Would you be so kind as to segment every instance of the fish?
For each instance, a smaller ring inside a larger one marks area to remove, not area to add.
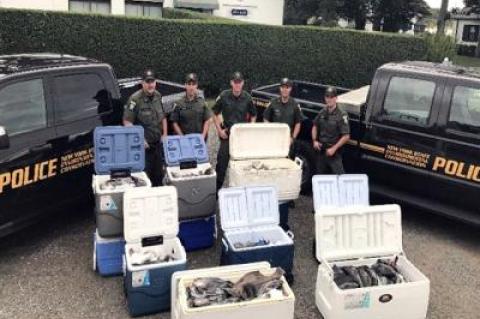
[[[345,266],[343,268],[346,274],[352,277],[353,281],[358,284],[359,287],[363,287],[363,285],[359,272],[356,267],[352,266]]]
[[[372,279],[370,274],[368,271],[369,267],[367,266],[361,266],[357,268],[358,273],[362,283],[362,287],[368,287],[372,286]]]

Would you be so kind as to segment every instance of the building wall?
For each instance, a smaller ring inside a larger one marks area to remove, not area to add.
[[[0,0],[0,7],[8,8],[29,9],[47,10],[58,11],[68,11],[68,0]]]
[[[257,23],[275,25],[282,25],[283,23],[284,0],[260,0],[262,1],[254,0],[219,0],[219,10],[215,10],[214,15],[227,18],[231,18],[243,21]],[[237,15],[232,15],[232,10],[245,13],[245,16]]]
[[[223,17],[236,19],[248,22],[275,25],[283,25],[283,20],[284,0],[218,0],[219,4],[219,10],[214,10],[214,15]],[[68,11],[69,7],[69,0],[0,0],[0,7],[27,9],[34,9],[60,11]],[[110,0],[111,4],[111,13],[121,15],[125,14],[125,0]],[[173,0],[164,0],[163,7],[173,7]],[[245,15],[235,15],[231,12],[243,13]]]
[[[458,30],[458,32],[456,35],[456,44],[469,45],[475,46],[479,43],[473,42],[467,42],[463,41],[463,30],[465,25],[480,25],[480,20],[473,20],[469,19],[471,20],[457,20],[458,28],[453,31]],[[455,24],[455,28],[457,27]]]

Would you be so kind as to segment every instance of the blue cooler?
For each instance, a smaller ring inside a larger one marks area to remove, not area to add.
[[[221,225],[223,231],[221,265],[243,264],[261,261],[267,261],[274,267],[281,267],[286,273],[286,277],[292,278],[294,253],[293,235],[289,232],[285,232],[279,225],[279,209],[276,188],[268,186],[262,187],[235,188],[224,188],[219,191],[219,198]]]
[[[114,276],[123,274],[122,263],[122,258],[124,254],[125,242],[124,237],[110,238],[104,238],[99,235],[97,229],[94,235],[94,242],[93,265],[93,269],[98,272],[102,276]]]
[[[126,189],[141,186],[151,186],[151,182],[145,172],[143,172],[145,164],[144,135],[144,129],[140,126],[132,126],[128,127],[118,126],[107,126],[103,127],[97,127],[94,132],[95,168],[95,174],[92,180],[92,187],[95,198],[95,211],[97,228],[98,234],[102,237],[121,237],[123,234],[123,194]],[[127,180],[134,182],[129,184],[121,182]]]
[[[279,204],[280,223],[280,227],[284,230],[289,232],[290,228],[288,224],[289,216],[289,205],[290,201],[280,201]]]
[[[171,185],[177,187],[178,198],[179,220],[195,220],[210,217],[215,213],[217,204],[216,197],[216,173],[209,162],[208,150],[202,135],[200,134],[189,134],[182,136],[176,135],[167,137],[163,144],[165,157],[165,161],[167,166],[166,170],[165,185]],[[198,226],[202,226],[201,222]]]
[[[216,218],[214,214],[212,216],[205,218],[196,219],[180,221],[180,227],[179,236],[181,241],[187,252],[193,251],[206,248],[212,247],[214,245],[216,237]]]
[[[126,241],[124,262],[125,266],[124,284],[129,313],[133,317],[156,313],[170,309],[171,303],[171,278],[174,272],[186,270],[186,252],[177,236],[179,228],[177,200],[177,193],[175,187],[171,186],[149,188],[145,187],[128,189],[124,194],[124,232]],[[173,256],[173,261],[165,259]],[[144,259],[148,256],[155,256],[150,258]]]

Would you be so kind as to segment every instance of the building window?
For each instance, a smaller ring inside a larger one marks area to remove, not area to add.
[[[128,16],[135,16],[155,18],[162,18],[162,2],[156,1],[126,1],[125,6],[125,14]]]
[[[435,88],[435,83],[430,81],[403,77],[393,77],[390,82],[384,103],[383,112],[388,119],[405,122],[411,122],[415,124],[424,125],[426,124],[430,114]]]
[[[480,89],[461,86],[457,86],[455,89],[452,101],[451,106],[448,124],[448,127],[456,130],[474,134],[480,134]]]
[[[110,0],[69,0],[69,12],[86,13],[111,14]]]
[[[478,42],[479,38],[479,30],[480,26],[478,25],[465,25],[463,29],[462,40],[466,42]]]

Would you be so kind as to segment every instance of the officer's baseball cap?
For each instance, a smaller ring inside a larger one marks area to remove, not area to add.
[[[244,79],[243,75],[241,74],[243,73],[238,72],[234,72],[231,77],[231,80],[236,81],[243,81]]]
[[[194,73],[190,73],[186,75],[185,79],[185,83],[189,83],[191,82],[198,83],[198,76]]]
[[[288,78],[282,78],[280,82],[280,85],[283,86],[290,86],[290,88],[293,84],[293,82]]]
[[[145,81],[149,81],[154,80],[156,79],[156,75],[153,70],[149,69],[147,69],[143,72],[142,79]]]
[[[328,88],[327,86],[325,93],[325,97],[336,97],[337,95],[337,91],[335,87],[329,86]]]

